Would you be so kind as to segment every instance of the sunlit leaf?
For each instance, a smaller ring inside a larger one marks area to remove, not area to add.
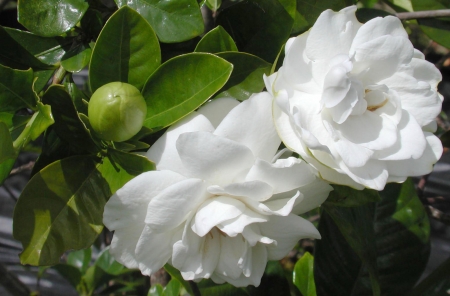
[[[313,256],[308,252],[305,252],[295,265],[293,275],[293,279],[295,286],[299,289],[303,296],[316,296],[316,289],[314,279],[314,271],[313,273],[314,260]]]
[[[222,0],[206,0],[205,3],[209,9],[210,9],[214,12],[218,10],[220,7],[222,3]]]
[[[88,267],[91,260],[92,252],[91,248],[87,248],[85,249],[74,251],[69,253],[67,257],[67,264],[68,264],[77,268],[81,271],[82,274],[85,273]]]
[[[149,128],[166,127],[185,116],[196,109],[208,99],[224,85],[232,72],[233,66],[225,60],[211,54],[203,53],[193,53],[176,57],[168,61],[159,67],[146,83],[142,91],[142,94],[147,104],[147,115],[143,125]]]
[[[103,228],[102,219],[103,207],[111,194],[108,185],[97,169],[98,165],[92,157],[82,156],[74,156],[53,163],[34,175],[22,192],[14,212],[13,236],[21,242],[24,249],[20,256],[21,264],[40,265],[52,265],[58,263],[60,257],[66,250],[73,249],[89,248]]]
[[[103,85],[108,83],[117,81],[126,82],[135,86],[136,88],[141,89],[147,79],[155,70],[160,65],[161,57],[161,53],[158,40],[152,28],[146,20],[135,11],[129,7],[125,6],[113,14],[106,23],[98,38],[92,54],[89,72],[90,85],[92,92]]]
[[[88,2],[84,0],[49,0],[45,1],[25,0],[20,0],[18,3],[18,21],[30,31],[41,36],[50,37],[59,35],[69,30],[77,24],[80,20],[89,6]]]
[[[169,43],[185,41],[202,34],[204,30],[203,19],[198,5],[196,0],[181,0],[173,1],[151,0],[115,0],[115,1],[119,7],[127,5],[141,14],[151,25],[154,29],[158,37],[161,42]]]

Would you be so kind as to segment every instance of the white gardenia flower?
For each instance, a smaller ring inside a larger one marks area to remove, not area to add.
[[[319,233],[311,223],[297,215],[319,206],[326,198],[332,187],[315,176],[308,164],[296,158],[277,159],[277,150],[281,142],[274,127],[271,114],[272,97],[267,93],[259,93],[242,103],[230,98],[219,99],[211,102],[173,126],[148,150],[147,157],[155,162],[158,170],[144,173],[133,179],[111,197],[105,207],[103,223],[114,233],[110,251],[116,260],[130,268],[139,268],[143,274],[150,275],[168,263],[179,269],[185,280],[199,280],[210,277],[216,283],[228,282],[236,286],[259,285],[267,260],[278,260],[284,257],[301,238],[320,238]]]
[[[413,47],[399,19],[392,16],[375,18],[362,25],[355,17],[356,5],[335,12],[328,10],[323,12],[310,30],[299,36],[288,40],[283,65],[277,73],[265,78],[266,87],[274,97],[274,120],[278,133],[287,147],[300,154],[302,158],[315,168],[320,176],[329,182],[346,185],[359,189],[366,187],[382,191],[387,182],[403,182],[409,176],[423,175],[431,172],[433,165],[440,157],[443,150],[440,140],[432,134],[436,129],[435,117],[440,113],[443,98],[437,91],[437,85],[441,80],[441,74],[434,65],[424,60],[424,55]]]

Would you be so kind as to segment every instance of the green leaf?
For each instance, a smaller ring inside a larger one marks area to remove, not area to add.
[[[358,190],[345,186],[337,185],[333,185],[334,190],[330,194],[326,201],[327,204],[336,206],[347,207],[356,207],[371,202],[375,202],[380,201],[380,197],[378,191],[372,190],[370,189]]]
[[[93,140],[89,131],[81,120],[77,112],[70,96],[65,90],[63,86],[57,85],[52,85],[46,92],[43,97],[43,102],[51,106],[54,114],[55,122],[55,130],[59,137],[74,146],[79,148],[82,151],[88,151],[93,153],[97,153],[99,149]]]
[[[64,54],[70,49],[74,40],[74,37],[63,37],[59,36],[53,37],[44,37],[36,35],[30,32],[5,27],[3,28],[8,35],[16,42],[28,52],[34,56],[42,62],[48,65],[53,65],[59,62]]]
[[[180,294],[181,289],[182,285],[181,284],[178,280],[174,279],[171,279],[164,289],[163,292],[164,292],[164,296],[179,296]]]
[[[118,150],[110,148],[108,151],[109,155],[113,161],[120,165],[127,173],[131,175],[136,176],[144,172],[155,170],[156,168],[155,164],[146,157],[142,155],[125,152]]]
[[[15,149],[19,150],[24,148],[30,141],[35,140],[50,126],[54,123],[54,121],[52,114],[50,105],[43,105],[40,101],[37,105],[38,111],[32,115],[31,119],[27,123],[25,127],[19,136],[14,140],[13,144]]]
[[[288,39],[294,23],[296,3],[296,0],[267,0],[263,1],[257,0],[251,0],[247,1],[243,1],[231,6],[220,13],[217,19],[217,23],[225,28],[231,35],[240,50],[258,56],[268,62],[273,62],[281,48]]]
[[[289,283],[287,279],[283,268],[278,261],[269,261],[267,264],[263,277],[262,277],[260,286],[256,287],[252,286],[248,286],[247,289],[248,294],[252,296],[270,296],[274,295],[283,296],[290,296],[290,290]]]
[[[229,79],[215,97],[232,97],[242,101],[247,99],[254,93],[261,92],[265,86],[263,78],[264,74],[269,75],[272,65],[257,57],[246,53],[232,52],[224,52],[216,55],[222,58],[233,64],[233,70]]]
[[[359,229],[363,228],[362,224],[368,224],[369,217],[374,216],[373,227],[375,231],[375,239],[372,243],[376,249],[377,270],[379,277],[379,282],[382,295],[407,295],[424,270],[428,259],[430,249],[429,236],[430,227],[427,215],[415,191],[414,185],[410,179],[402,184],[388,184],[380,194],[382,200],[373,207],[372,203],[361,206],[359,212],[364,212],[369,208],[373,208],[372,213],[367,213],[365,218],[354,219],[353,234],[357,234]],[[324,212],[320,219],[319,230],[323,238],[316,242],[315,259],[315,274],[316,286],[318,295],[366,295],[371,293],[370,281],[367,269],[357,254],[349,245],[339,229],[347,227],[349,223],[334,219]],[[366,237],[371,233],[369,229],[360,240],[372,241]],[[339,207],[340,211],[353,211],[359,208],[349,208]],[[329,278],[333,278],[333,285],[329,285]],[[360,217],[356,213],[354,217]]]
[[[157,285],[152,286],[149,291],[147,295],[148,296],[164,296],[163,287],[159,284],[155,284]]]
[[[16,158],[10,158],[5,161],[1,163],[0,164],[0,185],[2,185],[4,181],[9,175],[13,167],[16,160]]]
[[[147,21],[143,18],[135,11],[130,8],[125,6],[114,13],[106,23],[98,38],[92,54],[89,72],[90,85],[92,92],[103,85],[108,83],[117,81],[126,82],[135,86],[136,88],[141,89],[147,79],[155,70],[160,65],[161,59],[161,53],[158,40],[152,28]]]
[[[68,92],[72,100],[77,112],[82,113],[86,115],[88,114],[88,103],[89,99],[78,87],[74,82],[71,76],[65,81],[64,86],[65,90]]]
[[[446,47],[450,47],[450,18],[426,18],[417,20],[421,29],[429,38],[438,43]],[[450,4],[446,1],[430,0],[411,0],[414,11],[422,11],[431,10],[448,9],[450,8]]]
[[[53,265],[52,269],[56,270],[59,274],[69,282],[76,290],[78,286],[79,286],[81,281],[82,275],[81,271],[76,267],[72,265],[66,264],[58,264],[54,266]]]
[[[33,86],[33,90],[37,93],[41,92],[50,80],[54,74],[55,70],[51,69],[52,70],[35,70],[33,74],[35,80]]]
[[[230,284],[227,283],[223,284],[216,284],[210,280],[203,280],[198,284],[202,296],[245,296],[249,295],[245,290],[244,288],[239,288],[235,287]]]
[[[36,103],[38,100],[37,94],[33,91],[33,71],[30,69],[25,71],[23,70],[16,70],[0,65],[0,112],[14,112],[25,107],[36,111]]]
[[[208,32],[201,40],[200,40],[195,49],[195,52],[202,52],[215,53],[229,51],[238,51],[235,43],[231,36],[220,26],[219,26]]]
[[[92,50],[88,43],[81,43],[67,51],[64,55],[61,60],[61,65],[66,71],[73,72],[77,72],[81,71],[84,67],[88,65],[90,61]]]
[[[313,256],[308,252],[305,252],[301,258],[297,262],[295,265],[293,275],[293,281],[296,287],[299,289],[303,296],[316,296],[316,288],[314,280],[314,271],[313,273],[314,260]]]
[[[8,127],[4,122],[0,122],[0,140],[1,138],[0,145],[0,164],[11,158],[15,158],[17,154],[14,148],[10,133]]]
[[[74,156],[53,163],[34,175],[24,189],[14,210],[13,225],[13,236],[22,243],[24,249],[20,256],[21,264],[40,265],[52,265],[58,263],[60,257],[66,250],[73,249],[77,250],[89,247],[101,232],[103,228],[102,220],[103,208],[111,194],[108,185],[97,169],[100,164],[96,164],[92,157],[82,156]]]
[[[384,17],[390,15],[392,15],[391,14],[383,10],[376,9],[370,8],[361,8],[356,11],[356,16],[359,22],[364,23],[374,18],[379,17]]]
[[[91,260],[92,252],[91,248],[87,248],[85,249],[74,251],[69,253],[67,257],[67,264],[68,264],[75,267],[79,269],[82,274],[84,274],[89,266],[89,264]]]
[[[206,0],[205,3],[209,9],[210,9],[214,12],[218,10],[220,7],[222,3],[222,0]]]
[[[99,256],[95,263],[96,266],[100,268],[108,274],[117,276],[127,270],[125,267],[116,261],[109,251],[109,248],[105,248]]]
[[[355,4],[353,0],[338,0],[316,1],[313,2],[308,0],[296,0],[297,4],[297,10],[305,19],[309,24],[311,26],[314,24],[320,14],[327,9],[331,9],[335,11],[338,11],[348,6]]]
[[[448,295],[448,291],[450,288],[450,258],[448,258],[436,269],[416,286],[412,291],[410,295],[413,296],[434,296],[441,295],[443,296]]]
[[[2,46],[0,46],[0,64],[5,66],[10,67],[15,69],[26,70],[31,67],[37,69],[49,69],[54,67],[48,65],[43,63],[37,58],[27,49],[18,42],[10,35],[11,31],[6,31],[6,29],[0,26],[0,40],[2,40]]]
[[[181,0],[173,1],[151,0],[114,0],[120,8],[121,7],[127,5],[141,14],[151,25],[154,29],[158,37],[161,42],[170,43],[185,41],[202,34],[204,30],[203,19],[198,5],[196,0]]]
[[[147,104],[147,115],[143,125],[149,128],[165,127],[170,125],[190,113],[196,109],[207,100],[225,84],[231,74],[233,67],[230,63],[214,55],[205,53],[192,53],[173,58],[161,65],[153,74],[146,83],[142,91],[142,94]]]
[[[177,269],[172,266],[168,264],[165,264],[164,267],[165,271],[170,275],[172,279],[175,279],[179,281],[184,288],[190,295],[194,295],[194,294],[190,285],[186,280],[184,280],[181,274]]]
[[[68,31],[78,23],[89,6],[88,2],[84,0],[50,0],[44,1],[22,0],[18,2],[18,21],[30,31],[40,36],[49,37],[56,36]]]

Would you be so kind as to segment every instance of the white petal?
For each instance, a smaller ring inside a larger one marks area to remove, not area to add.
[[[206,235],[212,228],[221,223],[228,220],[235,218],[244,212],[245,208],[244,204],[238,200],[234,198],[223,196],[218,196],[220,197],[211,198],[205,201],[199,208],[196,213],[194,223],[192,226],[192,230],[198,235],[202,237]]]
[[[272,97],[268,92],[262,92],[254,95],[247,100],[243,102],[229,113],[215,130],[214,134],[233,140],[248,147],[256,157],[270,161],[275,154],[281,142],[276,132],[272,117]]]
[[[132,226],[138,227],[142,224],[141,231],[142,231],[147,211],[148,205],[153,198],[168,187],[186,178],[172,171],[150,171],[139,175],[128,182],[111,197],[105,206],[103,217],[103,222],[108,229],[112,231]]]
[[[203,115],[210,121],[212,125],[216,128],[220,123],[233,108],[239,105],[239,101],[233,98],[219,98],[208,102],[200,108],[197,112]]]
[[[300,188],[300,191],[303,196],[302,200],[293,207],[292,213],[297,215],[302,214],[320,206],[327,198],[329,194],[334,188],[328,184],[317,177],[314,181],[307,185]]]
[[[266,215],[262,215],[251,210],[247,208],[245,208],[244,212],[240,215],[233,219],[225,221],[216,226],[229,236],[234,238],[238,234],[242,233],[247,226],[254,223],[260,223],[265,222],[269,219]]]
[[[356,144],[351,142],[344,138],[338,141],[333,145],[340,157],[342,159],[346,166],[353,168],[359,167],[363,167],[370,159],[374,152],[371,150],[361,145]]]
[[[270,219],[267,223],[260,224],[261,234],[277,241],[277,245],[271,245],[267,246],[269,260],[281,260],[293,248],[300,239],[305,238],[311,238],[320,239],[320,235],[316,228],[308,221],[298,216],[292,214],[286,217],[271,216]]]
[[[303,199],[302,194],[301,196],[300,192],[296,192],[292,197],[288,198],[272,200],[259,204],[258,208],[259,208],[261,213],[282,216],[286,216],[291,212],[293,207],[296,203],[299,200]]]
[[[140,225],[136,225],[123,228],[115,231],[111,243],[110,248],[110,252],[118,262],[124,265],[129,268],[138,268],[139,264],[136,259],[136,255],[135,251],[137,243],[144,227],[144,224]]]
[[[386,165],[386,162],[370,159],[363,167],[359,167],[349,168],[342,166],[341,167],[352,179],[366,187],[377,190],[383,190],[388,178],[388,173]]]
[[[173,236],[178,233],[180,240],[181,235],[177,229],[160,233],[156,233],[147,225],[146,225],[138,242],[136,248],[136,258],[139,263],[139,268],[144,275],[150,275],[157,271],[164,266],[172,255]]]
[[[283,70],[279,70],[283,77],[288,83],[295,86],[303,84],[308,82],[312,79],[311,70],[311,65],[308,60],[304,54],[307,39],[309,35],[309,31],[308,31],[294,38],[291,38],[292,44],[289,48],[286,44],[286,54],[285,59],[283,63]]]
[[[246,249],[251,247],[242,238],[239,234],[238,236],[232,238],[225,236],[220,236],[221,246],[221,251],[219,261],[216,268],[215,273],[219,274],[222,276],[226,277],[228,282],[232,279],[237,279],[242,275],[242,270],[239,266],[239,261],[244,260],[243,255],[247,254]]]
[[[172,170],[184,175],[186,171],[178,155],[175,144],[180,134],[187,132],[200,131],[207,131],[211,132],[215,129],[206,117],[193,112],[176,124],[170,127],[149,149],[146,156],[155,163],[158,170]]]
[[[289,191],[314,181],[315,177],[308,165],[305,162],[290,156],[288,159],[279,159],[276,163],[272,164],[263,160],[258,159],[247,175],[245,180],[260,180],[267,183],[273,187],[273,194]]]
[[[353,39],[361,25],[355,17],[356,6],[350,6],[338,12],[334,12],[330,10],[323,11],[311,29],[309,35],[306,45],[306,54],[308,58],[312,60],[329,59],[339,54],[348,54]]]
[[[205,180],[209,180],[212,184],[223,185],[231,183],[235,181],[239,182],[246,174],[254,162],[254,156],[250,149],[239,143],[229,139],[206,132],[194,132],[192,133],[185,133],[180,136],[177,141],[177,148],[182,162],[188,171],[190,176],[200,178]]]
[[[256,201],[263,201],[269,199],[273,194],[273,188],[265,182],[256,180],[239,183],[233,183],[222,187],[215,185],[210,186],[206,189],[212,194],[217,195],[224,195],[240,197],[247,197]]]
[[[199,205],[207,197],[206,192],[206,186],[202,180],[198,179],[186,179],[175,184],[167,188],[151,200],[148,206],[145,222],[154,231],[160,232],[175,228],[177,226],[185,220],[188,213]]]

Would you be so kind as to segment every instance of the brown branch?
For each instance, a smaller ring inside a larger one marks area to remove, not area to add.
[[[425,208],[430,216],[435,219],[447,225],[450,225],[450,215],[443,212],[437,209],[432,206],[428,205],[429,206],[425,206]]]
[[[450,17],[450,9],[443,9],[441,10],[433,10],[425,11],[405,12],[401,12],[396,14],[397,17],[402,20],[416,19],[425,18],[449,17]]]
[[[16,168],[12,170],[11,169],[10,175],[18,174],[19,173],[23,171],[30,170],[34,167],[35,163],[35,161],[31,161],[28,163],[23,165]]]

